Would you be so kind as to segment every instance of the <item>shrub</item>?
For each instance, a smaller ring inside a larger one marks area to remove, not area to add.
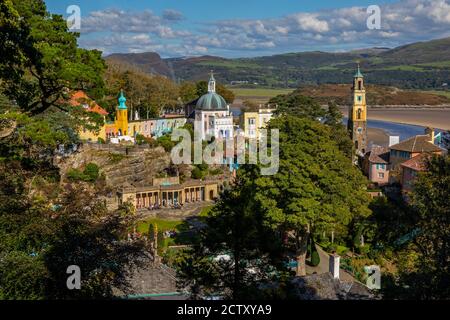
[[[205,171],[208,170],[208,164],[204,163],[196,165],[201,171]]]
[[[345,255],[349,250],[346,246],[338,245],[336,248],[336,253],[339,255]]]
[[[83,180],[83,174],[80,170],[76,169],[70,169],[67,173],[67,178],[72,181],[79,181]]]
[[[166,246],[166,242],[164,236],[163,231],[158,231],[157,238],[157,251],[159,255],[162,255],[164,253]]]
[[[83,173],[85,177],[85,181],[89,182],[93,182],[97,180],[99,176],[99,168],[96,164],[92,163],[88,163],[90,164],[87,164],[85,169],[83,172]]]
[[[169,135],[165,135],[157,139],[157,143],[164,148],[166,152],[170,152],[175,145],[175,142],[171,141],[171,136]]]
[[[311,265],[314,266],[318,266],[320,263],[320,258],[318,252],[315,250],[314,250],[311,255]]]
[[[223,173],[223,170],[219,168],[216,168],[211,170],[208,172],[212,175],[219,175]]]
[[[108,157],[110,162],[110,163],[115,164],[119,163],[121,161],[125,158],[126,158],[126,155],[118,153],[109,153]]]
[[[367,255],[370,251],[370,245],[368,244],[363,245],[365,246],[359,246],[358,249],[358,253],[363,255]]]
[[[97,142],[100,144],[105,144],[105,140],[103,138],[99,137],[98,136]]]
[[[153,242],[155,237],[155,235],[157,232],[157,230],[156,225],[150,224],[149,223],[148,233],[148,237],[150,242]]]
[[[92,163],[89,163],[86,167],[83,172],[77,169],[70,169],[67,173],[67,178],[72,181],[76,181],[95,182],[99,177],[99,168],[96,164]]]
[[[191,177],[194,179],[202,179],[204,176],[204,172],[202,171],[197,167],[196,167],[192,170],[191,175]]]

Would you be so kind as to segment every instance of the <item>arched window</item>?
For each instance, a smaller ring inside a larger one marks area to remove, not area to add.
[[[363,110],[359,109],[357,111],[357,119],[360,120],[362,116],[362,111]]]
[[[362,90],[362,82],[360,79],[358,82],[358,90]]]

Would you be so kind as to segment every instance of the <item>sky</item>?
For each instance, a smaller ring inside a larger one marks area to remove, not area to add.
[[[450,0],[316,0],[310,1],[294,0],[110,0],[45,0],[49,12],[69,17],[71,12],[67,13],[67,8],[72,5],[78,5],[81,14],[80,25],[80,46],[91,49],[99,49],[106,55],[113,53],[156,52],[165,58],[172,57],[212,55],[230,58],[259,56],[302,51],[319,51],[339,52],[372,47],[393,47],[419,41],[450,37]],[[373,11],[367,12],[368,6],[378,5],[380,26],[373,28],[367,27],[377,21]]]

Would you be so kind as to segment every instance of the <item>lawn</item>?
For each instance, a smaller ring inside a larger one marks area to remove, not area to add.
[[[178,220],[166,220],[154,218],[152,218],[147,220],[141,221],[139,221],[137,225],[137,231],[140,233],[148,234],[149,225],[152,224],[156,224],[159,231],[163,231],[174,230],[174,229],[178,231],[178,227],[182,225],[184,221]]]
[[[206,206],[208,207],[204,207],[201,211],[199,215],[199,217],[207,217],[209,213],[213,207],[214,206]]]
[[[241,98],[251,97],[256,98],[260,97],[261,98],[271,98],[276,96],[279,95],[291,93],[294,89],[283,89],[261,88],[230,88],[228,89],[232,90],[236,97]]]

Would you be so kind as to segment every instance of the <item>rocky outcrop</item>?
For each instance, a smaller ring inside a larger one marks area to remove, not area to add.
[[[98,165],[102,174],[104,174],[107,186],[115,188],[134,186],[151,185],[153,178],[165,170],[170,164],[170,154],[166,153],[162,147],[152,148],[145,146],[129,146],[93,144],[83,144],[76,152],[67,157],[59,157],[55,159],[56,165],[60,168],[62,179],[64,179],[67,171],[73,168],[82,168],[89,163],[94,163]]]

